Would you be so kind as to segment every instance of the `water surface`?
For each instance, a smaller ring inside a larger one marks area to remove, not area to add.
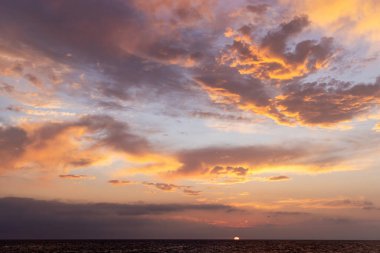
[[[230,240],[69,240],[48,240],[50,241],[37,240],[21,241],[14,240],[10,241],[0,241],[0,253],[40,253],[59,253],[75,253],[79,252],[87,253],[91,252],[98,253],[150,252],[163,252],[180,252],[209,253],[216,252],[241,253],[245,252],[260,253],[304,253],[337,253],[341,252],[358,253],[380,253],[380,241],[307,241],[245,240],[236,241]]]

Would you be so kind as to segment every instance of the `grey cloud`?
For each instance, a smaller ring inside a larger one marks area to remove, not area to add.
[[[204,45],[209,43],[211,37],[195,41],[191,31],[180,26],[174,26],[176,32],[160,34],[149,13],[137,8],[132,2],[91,0],[78,2],[55,0],[51,1],[37,0],[33,4],[26,0],[12,1],[7,0],[0,3],[0,27],[2,43],[5,48],[27,48],[56,61],[64,63],[82,71],[92,70],[108,81],[104,82],[91,80],[86,86],[86,91],[100,92],[103,96],[125,100],[133,99],[129,93],[130,88],[145,88],[151,92],[147,96],[166,93],[171,90],[183,90],[189,83],[184,75],[185,71],[175,65],[186,64],[187,60],[197,62],[202,58],[202,52]],[[180,18],[188,20],[196,11],[196,6],[192,11],[182,8],[177,8],[177,13]],[[38,77],[26,76],[29,80],[35,84]]]
[[[262,40],[261,45],[264,48],[269,48],[271,52],[276,54],[281,55],[285,52],[286,48],[286,44],[288,40],[291,36],[299,33],[306,27],[310,24],[307,16],[301,16],[293,18],[291,21],[281,24],[278,30],[269,32]]]
[[[62,174],[64,175],[59,175],[59,178],[66,179],[76,180],[85,179],[93,179],[96,177],[87,175],[70,174]]]
[[[195,235],[196,227],[208,227],[208,225],[200,224],[191,226],[187,223],[182,221],[173,221],[161,218],[155,220],[155,216],[160,215],[180,213],[190,211],[219,212],[229,212],[237,210],[237,209],[224,205],[212,204],[202,204],[198,205],[186,204],[120,204],[98,203],[86,203],[78,204],[55,201],[49,201],[21,198],[1,198],[0,203],[0,238],[29,238],[49,238],[53,239],[62,238],[88,238],[92,239],[97,238],[162,238],[166,236],[170,238],[179,232],[179,226],[184,233],[188,227],[192,232],[185,232],[183,236]],[[170,230],[162,234],[163,226]]]
[[[20,128],[16,127],[0,127],[0,155],[1,159],[2,167],[10,166],[10,163],[18,158],[24,151],[27,145],[29,140],[26,131]]]
[[[178,190],[183,192],[184,194],[194,196],[200,195],[201,191],[193,190],[191,186],[178,185],[174,184],[165,183],[147,182],[146,181],[142,182],[134,182],[126,180],[109,180],[108,182],[111,184],[116,185],[120,185],[120,186],[134,183],[138,183],[147,186],[151,186],[157,189],[164,191],[174,191]]]
[[[183,164],[183,166],[173,173],[185,174],[224,173],[232,172],[237,175],[244,175],[247,173],[247,169],[238,167],[235,168],[227,166],[225,169],[224,165],[242,163],[251,165],[253,170],[257,166],[265,164],[274,164],[291,162],[302,157],[306,156],[307,152],[306,150],[298,148],[288,148],[265,146],[248,146],[244,147],[213,147],[183,151],[178,154],[178,158]],[[210,168],[207,166],[213,166]]]
[[[281,105],[283,112],[290,114],[297,114],[301,123],[313,125],[324,124],[329,125],[350,120],[360,115],[367,113],[376,106],[380,98],[380,79],[378,78],[373,84],[353,84],[349,82],[342,82],[334,81],[327,83],[297,83],[284,87],[283,91],[284,99],[278,99],[275,103],[277,107]],[[287,121],[294,121],[297,119],[288,118]]]
[[[43,85],[41,80],[39,80],[39,78],[34,75],[30,73],[26,74],[23,76],[31,83],[36,87],[41,88],[42,88]]]
[[[90,159],[86,158],[83,158],[75,160],[69,162],[71,165],[81,167],[88,165],[90,165],[93,161]]]
[[[3,93],[12,93],[14,91],[14,87],[5,82],[1,81],[0,82],[0,91]]]
[[[208,71],[203,70],[199,70],[195,75],[195,79],[203,85],[207,87],[214,88],[221,88],[233,94],[239,95],[242,99],[241,103],[248,102],[253,104],[259,107],[264,107],[269,105],[271,96],[270,87],[267,87],[258,79],[240,75],[237,70],[228,67],[218,66],[209,66]]]
[[[295,216],[293,217],[302,216],[311,215],[311,213],[305,212],[288,211],[274,211],[272,212],[268,212],[268,216],[270,217],[274,217],[289,216]]]
[[[37,145],[44,145],[45,141],[72,127],[86,127],[91,132],[96,133],[104,133],[99,137],[97,139],[97,145],[104,145],[119,150],[134,154],[138,154],[146,152],[150,150],[150,146],[147,140],[130,132],[128,124],[114,119],[112,117],[104,115],[89,115],[81,118],[77,121],[72,121],[61,123],[49,123],[40,128],[32,137],[32,141]]]
[[[255,5],[251,4],[249,5],[248,6],[247,4],[246,9],[249,11],[253,13],[261,15],[262,14],[266,12],[269,7],[267,4],[259,4]]]
[[[234,174],[237,176],[244,176],[248,173],[249,169],[247,168],[239,167],[225,166],[227,167],[220,166],[216,166],[210,170],[209,173],[212,174],[220,175],[227,174]]]
[[[224,113],[215,112],[207,111],[194,111],[190,113],[190,116],[203,119],[213,119],[230,121],[247,122],[251,122],[254,120],[248,117],[240,116],[234,114]]]
[[[89,203],[75,204],[56,201],[46,201],[22,198],[1,198],[0,203],[0,238],[5,239],[169,239],[219,239],[224,238],[229,239],[236,234],[242,238],[249,239],[356,239],[378,239],[379,222],[369,220],[355,220],[345,217],[339,217],[311,218],[300,222],[278,226],[274,224],[255,225],[255,227],[234,228],[230,227],[218,226],[195,222],[178,221],[166,219],[161,216],[157,219],[158,215],[172,214],[195,210],[212,213],[222,212],[236,216],[238,210],[224,205],[197,205],[161,204],[157,205],[143,204],[125,204]],[[307,216],[300,213],[283,213],[277,213],[278,217]],[[339,245],[339,250],[344,246]]]
[[[342,199],[338,200],[334,200],[322,202],[324,203],[322,204],[328,207],[350,207],[366,209],[368,210],[376,208],[376,207],[373,202],[366,200],[357,200],[345,199]]]
[[[268,178],[268,180],[273,181],[280,181],[287,180],[291,179],[287,176],[279,175],[281,176],[273,176]]]
[[[292,125],[306,125],[310,126],[314,125],[331,126],[345,121],[349,121],[359,116],[367,114],[377,107],[380,99],[380,78],[378,78],[372,83],[360,83],[336,81],[304,83],[300,80],[296,80],[284,85],[277,90],[273,87],[264,85],[263,81],[250,77],[245,77],[238,74],[232,70],[221,71],[220,69],[212,72],[198,73],[197,81],[202,85],[210,89],[222,89],[231,94],[217,93],[211,90],[207,92],[214,96],[220,96],[219,101],[215,100],[216,103],[221,103],[238,107],[247,107],[254,106],[253,113],[261,114],[274,119],[281,124]],[[237,96],[239,101],[229,100],[231,96]],[[193,113],[199,117],[212,116],[210,115]]]

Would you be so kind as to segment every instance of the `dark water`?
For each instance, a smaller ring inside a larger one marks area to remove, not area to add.
[[[236,252],[269,253],[300,253],[339,252],[362,253],[380,253],[380,241],[279,241],[247,240],[236,241],[228,240],[90,240],[82,241],[79,240],[75,241],[0,241],[0,253],[13,253],[17,252],[28,253],[38,253],[36,252],[51,253],[55,252],[64,253],[74,253],[79,252],[87,253],[91,252],[102,253],[149,252],[195,252],[200,253],[223,252],[232,253]]]

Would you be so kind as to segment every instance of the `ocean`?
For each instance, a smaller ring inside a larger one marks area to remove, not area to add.
[[[245,252],[260,253],[332,253],[380,253],[380,241],[304,241],[282,240],[242,240],[238,241],[228,240],[26,240],[9,240],[5,241],[0,241],[0,253],[7,253],[78,253],[113,253],[136,252],[161,252],[159,253],[172,252],[213,253],[214,252],[241,253]]]

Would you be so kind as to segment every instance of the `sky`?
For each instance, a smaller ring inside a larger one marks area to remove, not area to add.
[[[380,70],[380,24],[379,20],[380,2],[375,0],[218,0],[1,0],[0,8],[0,238],[82,239],[86,238],[123,239],[144,238],[229,239],[239,235],[242,239],[380,239],[380,159]]]

